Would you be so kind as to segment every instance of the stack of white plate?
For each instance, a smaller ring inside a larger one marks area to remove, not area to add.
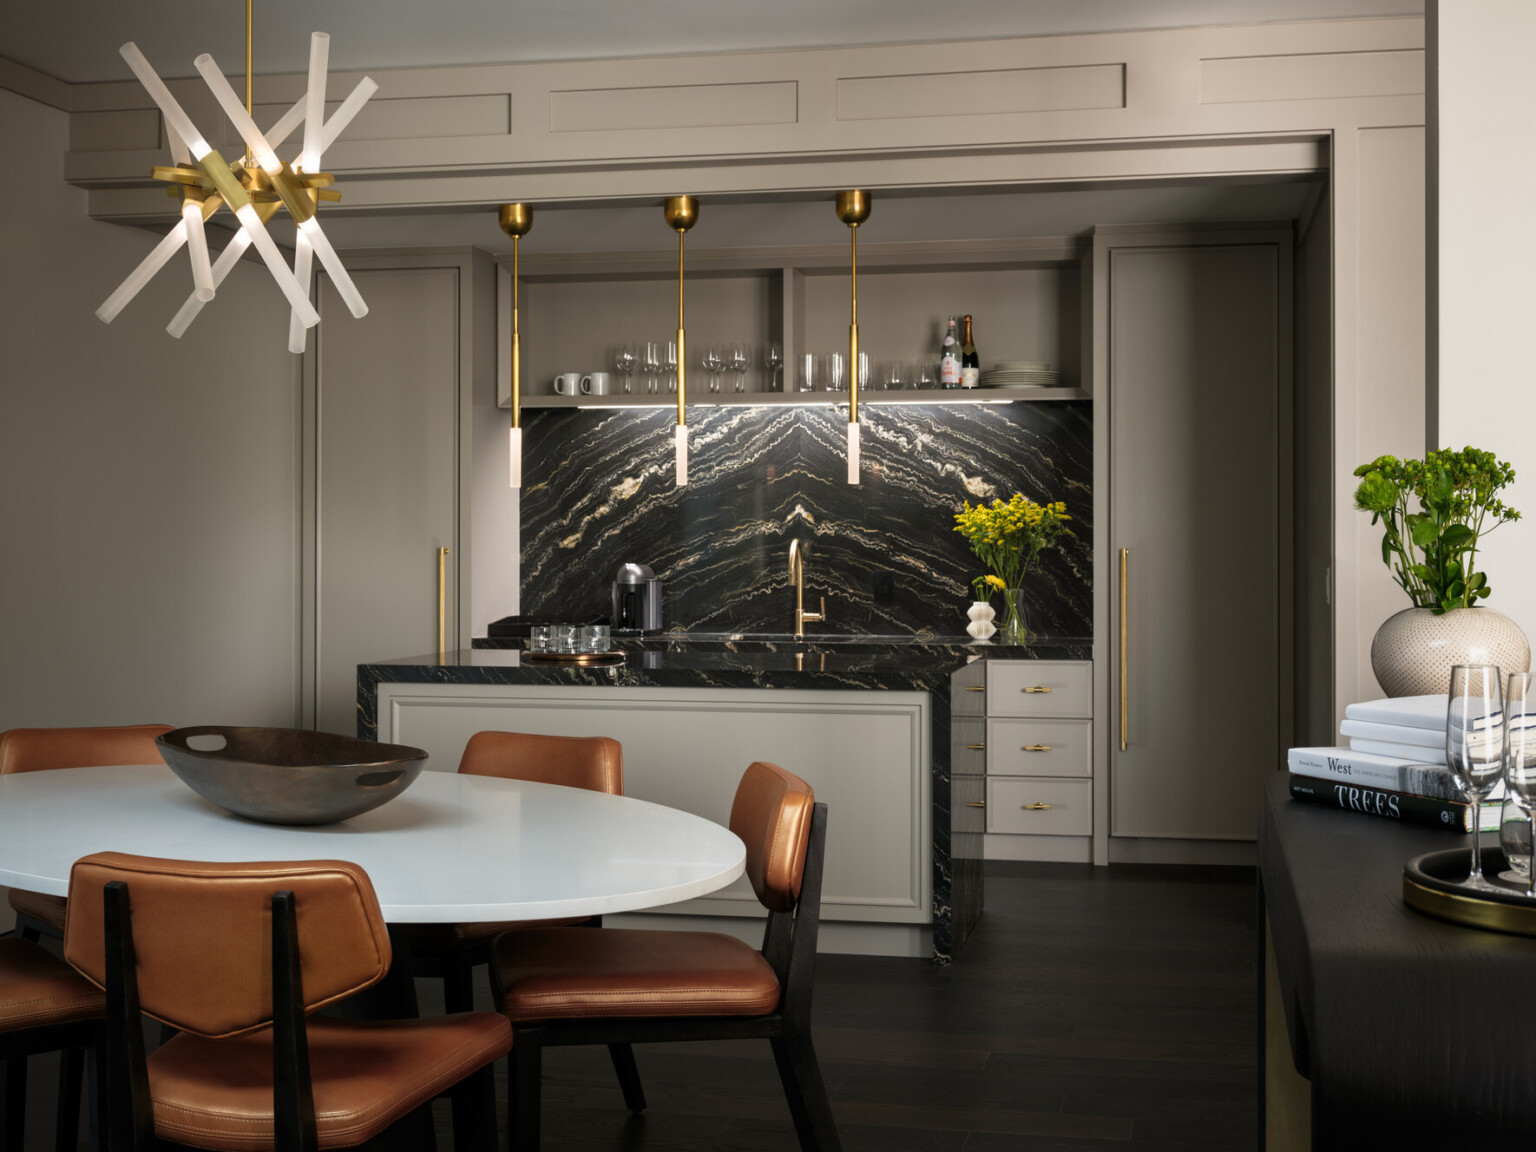
[[[980,377],[980,384],[985,387],[997,387],[1019,385],[1057,386],[1061,384],[1060,373],[1052,369],[1048,362],[1025,361],[999,362]]]

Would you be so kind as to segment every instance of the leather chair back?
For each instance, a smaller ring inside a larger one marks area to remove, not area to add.
[[[576,787],[618,795],[623,794],[622,748],[618,741],[605,737],[565,737],[493,731],[482,731],[473,735],[465,748],[459,768],[461,773],[491,776]]]
[[[152,724],[135,726],[66,728],[17,728],[0,733],[0,774],[75,767],[164,763],[155,741],[156,737],[173,730],[172,726]]]
[[[374,984],[388,972],[391,956],[387,929],[368,875],[355,864],[337,861],[250,863],[200,863],[101,852],[78,860],[72,868],[64,944],[65,958],[93,983],[106,987],[106,950],[103,889],[112,880],[127,884],[141,1011],[179,1029],[214,1039],[258,1030],[272,1021],[272,895],[285,889],[295,894],[305,1011],[312,1012]]]
[[[812,787],[796,775],[767,762],[755,762],[745,771],[735,796],[728,827],[743,840],[746,848],[746,873],[758,898],[770,912],[793,912],[801,891],[815,798]]]

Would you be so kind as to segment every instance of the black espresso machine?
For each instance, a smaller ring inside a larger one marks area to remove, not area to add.
[[[645,564],[626,563],[619,567],[612,584],[612,628],[615,633],[657,632],[663,628],[662,615],[663,581],[657,578],[651,568]]]

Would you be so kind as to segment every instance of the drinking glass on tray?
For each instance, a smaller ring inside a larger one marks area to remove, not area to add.
[[[1509,674],[1504,702],[1505,740],[1504,778],[1509,792],[1524,801],[1528,810],[1536,799],[1536,678],[1529,672]],[[1536,900],[1536,874],[1527,868],[1527,896]],[[1536,864],[1536,847],[1529,854],[1530,864]],[[1536,845],[1536,841],[1527,833],[1527,846]]]
[[[1465,794],[1471,806],[1472,837],[1470,870],[1466,883],[1470,888],[1490,887],[1481,870],[1480,837],[1481,804],[1504,770],[1508,730],[1506,725],[1500,668],[1490,665],[1457,665],[1452,669],[1448,703],[1446,735],[1446,761],[1454,782]]]

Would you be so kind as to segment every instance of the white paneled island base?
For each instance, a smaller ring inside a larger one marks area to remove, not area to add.
[[[754,759],[775,763],[805,778],[829,809],[821,936],[822,950],[910,956],[931,955],[931,702],[924,692],[462,684],[381,683],[377,685],[378,739],[425,748],[430,769],[454,772],[470,735],[483,730],[616,738],[623,746],[625,795],[688,811],[725,824],[740,775]],[[708,896],[665,908],[665,916],[646,914],[606,918],[609,924],[712,927],[760,944],[762,911],[745,879]]]

